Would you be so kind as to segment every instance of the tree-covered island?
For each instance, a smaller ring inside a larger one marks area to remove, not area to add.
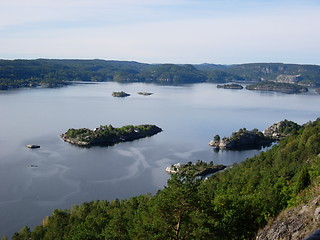
[[[219,135],[215,135],[214,139],[209,142],[209,145],[214,147],[218,149],[227,150],[240,150],[257,149],[262,147],[263,146],[268,146],[274,141],[275,141],[273,138],[264,136],[262,132],[258,131],[258,129],[254,129],[250,131],[245,128],[244,128],[232,133],[231,137],[225,137],[221,139]]]
[[[93,130],[86,128],[74,129],[70,129],[62,135],[61,133],[61,138],[65,141],[70,143],[81,147],[102,146],[111,146],[118,143],[123,142],[132,141],[138,139],[152,136],[162,131],[163,130],[155,125],[145,124],[136,126],[130,125],[124,126],[119,128],[115,128],[111,125],[107,125],[98,127]]]
[[[214,147],[218,149],[227,150],[239,150],[258,149],[265,146],[270,146],[274,142],[279,140],[289,135],[294,131],[297,131],[302,127],[293,121],[289,121],[285,119],[285,120],[275,123],[261,132],[256,128],[250,131],[245,128],[243,128],[237,131],[232,133],[231,137],[224,137],[221,139],[219,135],[215,135],[215,137],[209,143],[209,145]]]
[[[120,92],[113,92],[112,95],[114,97],[123,97],[121,98],[126,97],[130,96],[130,94],[123,91],[118,91]]]

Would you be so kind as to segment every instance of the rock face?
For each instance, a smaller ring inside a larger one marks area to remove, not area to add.
[[[142,125],[134,126],[130,125],[119,128],[115,128],[111,125],[107,126],[101,126],[92,130],[86,128],[76,129],[69,129],[65,134],[61,134],[61,138],[65,141],[72,144],[83,147],[100,146],[111,146],[118,143],[123,142],[132,141],[138,139],[152,136],[162,131],[162,129],[154,125],[146,124]]]
[[[274,140],[274,139],[264,136],[261,132],[252,130],[253,131],[249,131],[244,129],[240,129],[239,131],[233,133],[231,137],[227,138],[224,138],[220,140],[213,140],[209,142],[209,145],[223,150],[225,149],[228,150],[241,150],[254,149],[259,148],[263,146],[267,146],[271,144]]]
[[[310,235],[319,228],[320,214],[320,197],[318,196],[312,200],[307,203],[291,209],[283,211],[275,220],[271,222],[263,229],[259,231],[257,235],[256,240],[271,240],[275,239],[288,240],[301,240]]]
[[[178,173],[179,169],[181,168],[181,164],[179,163],[175,163],[177,164],[174,164],[170,166],[166,167],[165,171],[170,174],[174,174]]]
[[[297,84],[301,79],[301,75],[291,75],[281,74],[277,76],[275,81],[278,82],[284,83]]]

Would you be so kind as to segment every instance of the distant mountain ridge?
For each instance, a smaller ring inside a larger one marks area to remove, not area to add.
[[[320,86],[320,66],[316,65],[307,65],[276,63],[257,63],[230,65],[208,64],[153,64],[141,63],[133,61],[124,61],[102,60],[96,59],[92,60],[62,59],[38,59],[34,60],[0,60],[0,89],[4,90],[13,88],[42,86],[53,87],[64,85],[71,81],[78,81],[101,82],[111,81],[122,82],[139,82],[154,83],[174,85],[179,84],[208,82],[223,83],[237,81],[264,81],[269,80],[302,85],[307,86]]]

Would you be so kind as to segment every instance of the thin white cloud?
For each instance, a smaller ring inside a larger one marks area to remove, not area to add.
[[[25,10],[29,10],[30,19],[24,20],[27,14],[21,9],[12,8],[22,14],[16,21],[5,23],[0,45],[0,56],[10,58],[34,58],[39,57],[62,58],[95,58],[133,60],[152,62],[177,62],[181,63],[194,62],[207,62],[228,63],[262,61],[279,61],[286,62],[295,61],[320,63],[315,55],[320,52],[319,42],[320,36],[316,28],[316,23],[320,22],[319,6],[309,6],[289,7],[273,5],[268,0],[265,4],[270,7],[261,9],[256,6],[262,4],[255,1],[247,1],[243,11],[235,12],[226,5],[222,9],[212,7],[212,1],[208,1],[208,6],[213,8],[203,8],[191,0],[171,1],[122,0],[116,1],[88,0],[69,0],[67,6],[62,0],[48,1],[30,0],[30,5],[24,4]],[[10,0],[11,6],[26,1]],[[224,1],[215,1],[215,7],[219,6]],[[11,18],[10,14],[4,17],[0,13],[0,19]],[[256,2],[255,6],[251,6],[250,2]],[[181,5],[185,8],[179,11]],[[271,6],[277,7],[271,11]],[[9,25],[15,23],[15,28]],[[230,3],[236,1],[226,1]]]

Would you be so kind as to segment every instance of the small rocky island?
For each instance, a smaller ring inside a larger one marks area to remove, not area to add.
[[[38,145],[33,144],[29,144],[25,146],[28,148],[33,149],[40,148],[40,146]]]
[[[308,92],[308,88],[301,86],[295,84],[278,82],[268,81],[264,81],[262,82],[261,82],[253,84],[247,86],[246,89],[251,90],[270,91],[280,92],[282,93],[293,94],[297,93]]]
[[[138,92],[139,95],[148,96],[152,95],[154,93],[148,92]]]
[[[211,161],[209,164],[205,162],[199,160],[194,164],[193,165],[191,161],[186,164],[182,164],[178,163],[167,167],[165,171],[170,174],[178,174],[191,176],[196,177],[198,176],[203,177],[209,174],[211,174],[222,170],[226,168],[226,166],[222,165],[216,165]]]
[[[230,89],[235,89],[239,90],[243,89],[243,86],[239,84],[236,84],[232,83],[234,84],[229,84],[217,85],[217,88]]]
[[[130,94],[123,91],[119,91],[121,92],[113,92],[112,95],[114,97],[123,97],[121,98],[126,97],[130,96]]]
[[[76,129],[69,129],[65,134],[61,134],[61,138],[65,141],[72,144],[82,147],[101,146],[111,146],[118,143],[123,142],[132,141],[134,140],[152,136],[162,131],[163,130],[155,125],[145,124],[136,126],[130,125],[124,126],[120,128],[115,128],[111,125],[101,126],[92,130],[86,128]]]
[[[231,137],[225,137],[221,139],[219,135],[216,135],[213,140],[209,141],[209,145],[217,149],[226,150],[241,150],[258,149],[265,146],[269,146],[273,143],[287,136],[294,131],[299,130],[301,126],[292,121],[284,120],[270,126],[261,133],[258,129],[254,129],[250,131],[244,128],[232,133]]]

